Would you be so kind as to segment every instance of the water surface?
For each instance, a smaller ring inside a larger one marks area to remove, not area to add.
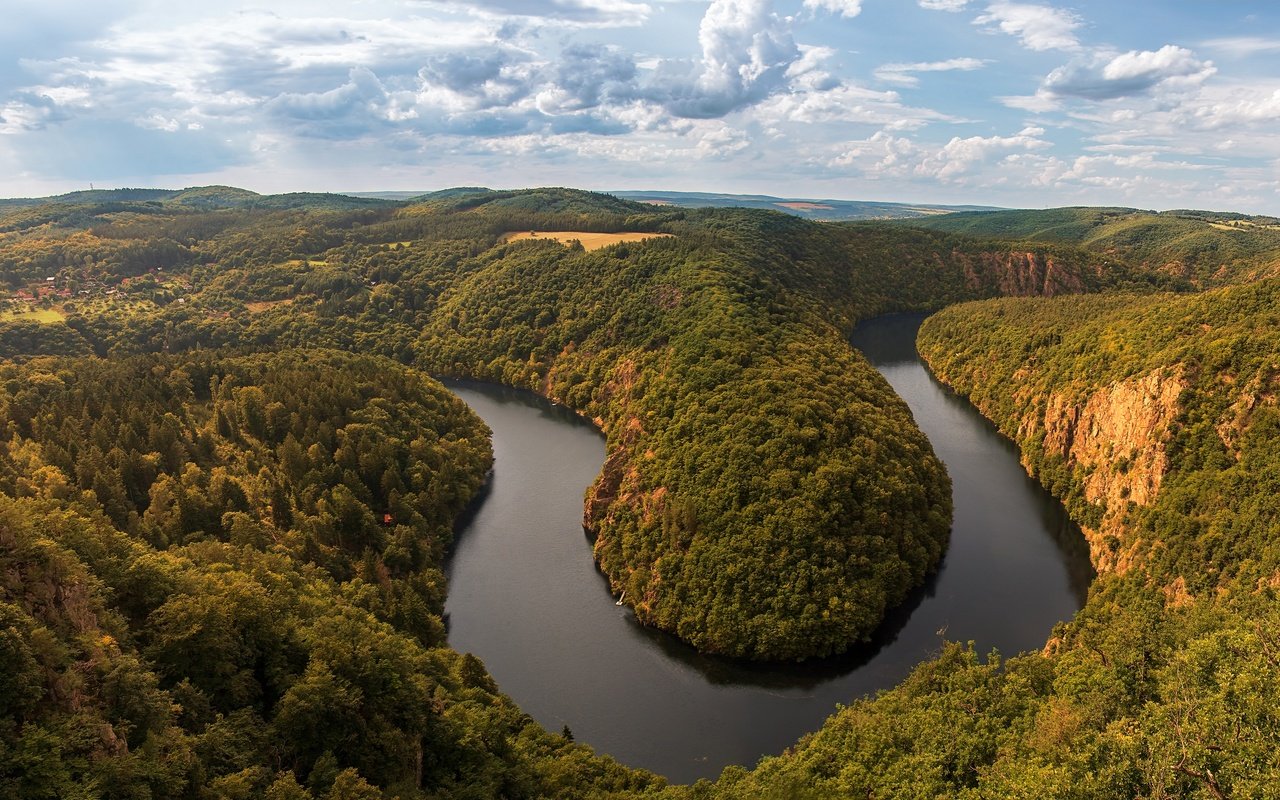
[[[948,470],[954,486],[955,518],[949,548],[937,573],[888,619],[874,642],[840,658],[795,665],[757,665],[702,656],[670,636],[638,625],[627,608],[616,606],[592,560],[590,542],[580,525],[584,492],[599,471],[604,457],[603,438],[588,422],[530,393],[470,381],[447,384],[492,427],[496,463],[488,493],[457,539],[449,567],[448,623],[450,645],[481,657],[502,690],[550,731],[568,725],[577,739],[630,765],[651,769],[681,783],[717,775],[726,764],[753,765],[762,755],[779,753],[805,733],[817,729],[838,704],[895,685],[946,638],[1009,654],[1042,646],[1054,623],[1070,618],[1083,602],[1092,575],[1083,539],[1060,506],[1020,469],[1016,449],[968,404],[935,381],[919,361],[913,341],[923,315],[895,315],[864,322],[851,339],[907,403]]]

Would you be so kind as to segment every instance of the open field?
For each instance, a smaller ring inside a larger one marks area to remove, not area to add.
[[[47,324],[65,321],[65,317],[61,312],[50,309],[35,309],[33,310],[13,310],[0,312],[0,322],[28,321]]]
[[[774,204],[785,209],[802,211],[821,210],[832,210],[834,207],[830,205],[800,201],[794,201],[790,202],[778,202]]]
[[[562,231],[521,231],[508,233],[504,237],[504,241],[517,241],[531,239],[551,239],[567,245],[574,240],[580,241],[584,248],[589,251],[620,243],[642,241],[653,238],[670,236],[672,234],[639,232],[605,233]]]
[[[1280,225],[1261,224],[1251,220],[1234,220],[1229,223],[1208,222],[1210,226],[1216,229],[1237,232],[1242,232],[1246,230],[1280,230]]]

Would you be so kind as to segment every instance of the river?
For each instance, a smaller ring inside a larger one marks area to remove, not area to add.
[[[796,665],[756,665],[703,656],[670,636],[638,625],[628,608],[615,606],[581,525],[584,491],[601,469],[604,439],[587,421],[530,393],[471,381],[446,383],[492,427],[495,465],[488,491],[459,534],[448,567],[450,586],[446,609],[450,646],[481,658],[503,691],[550,731],[569,726],[575,738],[630,765],[650,769],[678,782],[715,777],[726,764],[752,765],[763,755],[777,753],[820,726],[839,704],[896,684],[946,640],[975,642],[980,651],[1008,654],[1041,647],[1055,623],[1070,618],[1082,604],[1093,575],[1082,536],[1055,501],[1020,469],[1016,449],[967,403],[934,380],[917,357],[914,341],[922,315],[891,315],[862,323],[851,339],[905,401],[952,477],[955,511],[951,540],[939,570],[908,602],[891,614],[873,642],[841,657]]]

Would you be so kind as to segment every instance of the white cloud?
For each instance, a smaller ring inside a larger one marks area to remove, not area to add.
[[[969,0],[918,0],[920,7],[931,10],[936,10],[952,12],[958,12],[964,9],[968,4]]]
[[[994,156],[1003,153],[1043,149],[1050,147],[1050,143],[1040,137],[1045,133],[1043,128],[1029,127],[1012,136],[972,137],[954,137],[943,147],[925,157],[916,167],[915,174],[944,180],[954,180],[970,172],[979,165],[985,163]]]
[[[990,26],[988,30],[997,30],[1006,34],[1018,37],[1024,46],[1034,51],[1059,50],[1073,51],[1081,48],[1074,32],[1082,26],[1081,20],[1071,12],[1045,5],[1037,5],[1000,0],[989,4],[985,13],[974,19],[974,24]]]
[[[802,58],[802,52],[792,37],[788,21],[772,13],[770,0],[713,0],[703,16],[699,29],[699,42],[702,53],[695,80],[691,82],[671,73],[679,66],[670,63],[659,66],[650,95],[677,116],[692,118],[709,118],[718,117],[761,101],[785,87],[788,69]]]
[[[845,150],[829,161],[830,166],[840,168],[854,167],[874,177],[893,176],[904,176],[921,151],[909,138],[895,136],[885,131],[879,131],[867,139],[845,143]]]
[[[1253,36],[1244,36],[1240,37],[1229,37],[1210,39],[1205,41],[1201,44],[1206,48],[1219,51],[1238,58],[1244,58],[1263,53],[1280,52],[1280,38],[1268,38]]]
[[[1005,106],[1034,113],[1044,113],[1061,109],[1059,101],[1042,89],[1031,95],[999,96],[995,99]]]
[[[37,96],[12,101],[0,107],[0,135],[14,135],[31,131],[38,131],[50,123],[60,119],[55,104],[47,98],[42,98]]]
[[[1045,129],[1037,127],[1028,127],[1011,136],[973,137],[954,137],[942,146],[922,145],[908,138],[881,131],[865,140],[846,143],[842,151],[828,162],[832,168],[852,168],[871,177],[909,179],[958,183],[984,182],[991,179],[979,174],[979,167],[987,167],[994,158],[1047,149],[1051,144],[1043,138]]]
[[[1199,61],[1190,50],[1172,45],[1166,45],[1155,51],[1130,51],[1114,58],[1103,68],[1103,77],[1108,80],[1116,81],[1137,80],[1158,82],[1173,77],[1195,76],[1199,78],[1207,77],[1214,72],[1211,62]]]
[[[1238,91],[1227,96],[1214,99],[1205,98],[1206,102],[1182,109],[1182,114],[1195,122],[1197,127],[1206,130],[1219,130],[1225,127],[1263,123],[1280,123],[1280,87],[1268,93],[1264,91]]]
[[[913,87],[919,83],[919,78],[911,73],[945,71],[970,71],[982,68],[988,62],[981,59],[964,57],[932,62],[896,63],[885,64],[877,68],[874,73],[879,80]]]
[[[313,136],[321,132],[317,125],[323,125],[325,135],[347,135],[364,133],[371,119],[387,120],[388,116],[388,92],[376,75],[365,67],[351,69],[347,82],[328,91],[307,93],[284,93],[266,102],[265,109],[270,113],[305,123]]]
[[[563,49],[550,71],[550,83],[537,96],[537,108],[545,114],[561,114],[634,99],[636,92],[637,65],[632,57],[613,47],[589,47],[572,45]]]
[[[804,0],[804,7],[813,10],[824,10],[848,18],[857,17],[861,11],[861,0]]]
[[[1074,61],[1051,72],[1044,81],[1043,90],[1053,96],[1073,96],[1093,100],[1106,100],[1143,94],[1156,90],[1184,90],[1201,84],[1217,71],[1212,62],[1198,60],[1190,50],[1172,45],[1166,45],[1155,51],[1130,51],[1119,55],[1101,52]]]
[[[829,123],[855,123],[902,130],[917,129],[931,122],[958,121],[932,109],[905,106],[896,92],[881,92],[849,84],[841,84],[827,90],[779,94],[757,106],[757,116],[762,124],[776,126],[787,122],[808,124]]]
[[[836,51],[828,47],[800,45],[801,57],[789,66],[786,75],[790,83],[792,91],[823,91],[837,87],[841,83],[826,70],[826,62],[834,56]]]

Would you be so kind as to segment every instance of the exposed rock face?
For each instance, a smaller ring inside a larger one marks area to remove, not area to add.
[[[953,254],[964,267],[966,285],[972,290],[1008,296],[1050,296],[1079,293],[1085,290],[1085,280],[1078,270],[1062,264],[1052,256],[1030,252],[988,252],[975,257],[958,252]]]
[[[593,548],[596,561],[609,579],[613,591],[622,592],[637,571],[649,576],[649,584],[656,589],[653,559],[624,558],[628,543],[612,538],[617,535],[605,524],[619,514],[636,513],[647,521],[660,511],[666,494],[665,487],[645,492],[638,463],[652,457],[652,451],[646,451],[646,432],[640,419],[630,414],[632,396],[639,374],[636,364],[629,359],[621,361],[602,388],[599,396],[601,408],[613,401],[618,411],[612,422],[598,417],[594,421],[608,436],[607,455],[598,478],[587,491],[584,505],[583,526],[596,537]],[[652,590],[641,596],[632,591],[624,600],[633,607],[640,621],[650,621],[650,608],[655,598]]]
[[[1084,529],[1090,543],[1092,560],[1099,571],[1125,571],[1136,542],[1127,542],[1124,550],[1116,551],[1107,543],[1108,537],[1120,537],[1129,503],[1143,507],[1153,502],[1169,466],[1166,445],[1170,425],[1180,411],[1179,398],[1187,384],[1181,374],[1158,370],[1144,376],[1112,384],[1089,395],[1083,404],[1074,403],[1058,392],[1048,396],[1041,414],[1033,411],[1023,418],[1019,436],[1020,441],[1042,429],[1045,456],[1057,456],[1081,478],[1086,501],[1106,509],[1099,530]]]

